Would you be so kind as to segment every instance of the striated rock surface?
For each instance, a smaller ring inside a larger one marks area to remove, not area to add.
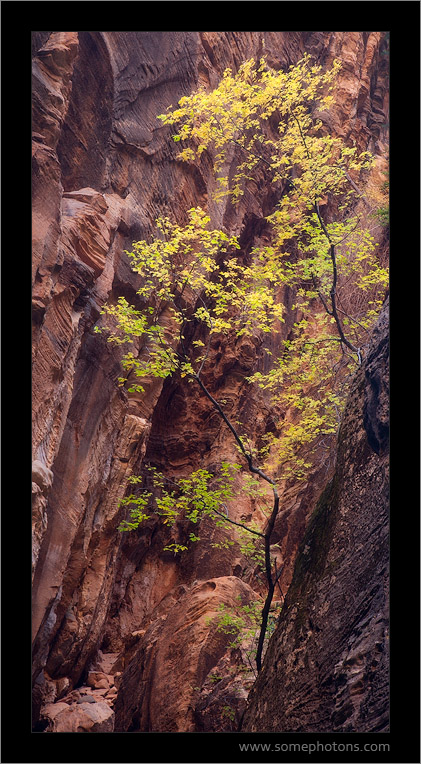
[[[293,578],[276,631],[268,648],[261,674],[252,690],[242,724],[242,731],[323,732],[387,732],[389,721],[388,625],[389,567],[388,511],[389,499],[388,458],[388,305],[387,301],[382,310],[365,363],[357,373],[348,401],[339,435],[337,462],[334,475],[321,496],[309,523],[296,560]]]
[[[193,397],[185,382],[150,380],[142,397],[119,386],[121,352],[93,329],[101,324],[101,305],[122,295],[135,302],[139,279],[132,273],[125,249],[151,233],[156,217],[165,213],[182,224],[190,206],[208,207],[213,224],[239,236],[244,255],[268,232],[264,218],[276,200],[262,172],[235,208],[227,200],[215,204],[210,197],[214,184],[206,151],[194,167],[176,161],[176,146],[156,116],[199,85],[214,87],[227,66],[236,69],[247,58],[265,53],[273,66],[288,67],[308,50],[326,65],[336,56],[344,62],[332,128],[383,158],[387,141],[387,68],[381,55],[386,44],[384,33],[282,32],[38,32],[33,34],[33,531],[33,712],[35,728],[55,731],[52,708],[85,688],[94,696],[129,686],[134,703],[119,689],[117,722],[119,729],[195,729],[203,731],[232,730],[243,710],[250,678],[239,681],[243,660],[216,639],[210,639],[206,661],[199,645],[204,625],[200,607],[189,624],[195,651],[191,667],[186,667],[181,641],[172,657],[173,681],[183,699],[182,714],[175,703],[165,711],[165,687],[152,677],[151,653],[164,662],[164,645],[153,642],[178,616],[178,602],[193,602],[205,582],[214,581],[222,603],[244,590],[261,594],[261,584],[236,544],[232,550],[211,548],[219,533],[212,527],[201,529],[204,542],[179,559],[162,549],[170,539],[167,531],[150,523],[129,538],[116,531],[123,514],[117,503],[125,495],[128,475],[139,472],[146,461],[175,478],[200,466],[210,468],[238,455],[227,433],[206,402]],[[206,381],[210,390],[226,400],[232,419],[241,419],[254,441],[271,429],[272,413],[264,394],[245,385],[244,377],[266,366],[261,337],[236,342],[215,341]],[[284,594],[291,580],[295,557],[316,497],[334,465],[327,463],[316,469],[308,483],[284,487],[275,540],[284,569],[281,583]],[[377,393],[373,393],[364,411],[372,444],[383,442],[383,429],[373,417]],[[233,519],[259,518],[259,510],[249,499],[239,498],[230,509]],[[92,670],[116,677],[109,689],[87,685]],[[156,684],[151,703],[138,685],[144,672]],[[199,690],[186,689],[184,676],[190,672]],[[222,684],[209,676],[225,670],[232,672]],[[109,654],[116,665],[101,668],[101,657]],[[267,340],[274,355],[283,337]],[[98,731],[97,721],[86,721],[84,731]],[[83,727],[72,712],[65,724]],[[203,601],[213,607],[216,593]],[[292,306],[292,293],[281,296]],[[181,525],[173,534],[186,533]]]
[[[183,585],[161,602],[155,614],[150,628],[139,635],[140,644],[122,676],[116,703],[116,731],[135,731],[188,732],[197,731],[194,710],[204,682],[224,654],[232,636],[217,629],[218,606],[222,604],[233,607],[239,597],[244,606],[256,598],[255,592],[238,578],[233,576],[223,576],[194,584],[189,590]]]

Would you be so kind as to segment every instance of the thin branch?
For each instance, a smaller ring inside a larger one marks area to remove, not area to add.
[[[243,454],[247,460],[249,471],[260,476],[267,482],[271,484],[274,498],[273,508],[267,523],[264,534],[265,554],[265,569],[268,588],[268,593],[262,611],[262,617],[259,637],[256,656],[256,663],[258,674],[262,666],[262,652],[267,628],[269,613],[275,587],[275,583],[272,578],[270,551],[270,541],[279,509],[279,496],[275,482],[259,468],[254,466],[252,454],[247,452],[239,435],[217,401],[213,397],[197,374],[194,374],[193,377],[219,414],[232,433]],[[249,533],[251,529],[244,526]],[[230,520],[223,515],[224,519]]]
[[[275,584],[277,583],[279,579],[282,574],[284,566],[284,564],[281,565],[278,573],[277,570],[277,564],[275,559]]]
[[[356,349],[357,354],[358,358],[358,361],[355,360],[354,356],[353,356],[345,351],[344,350],[344,355],[348,356],[357,366],[360,366],[362,362],[362,358],[360,349]]]
[[[361,191],[345,169],[344,167],[340,168],[343,170],[345,176],[351,185],[363,201],[370,211],[373,209],[367,199],[365,195]]]
[[[316,280],[314,274],[312,274],[312,279],[314,288],[316,289],[320,299],[327,314],[332,316],[333,315],[332,311],[328,308],[327,304],[325,301],[324,297],[321,292],[318,286],[317,285]]]
[[[255,474],[259,475],[266,481],[271,484],[274,492],[277,496],[276,483],[259,468],[254,466],[252,460],[253,458],[251,454],[247,452],[239,435],[230,421],[222,409],[220,405],[207,389],[200,378],[197,374],[193,374],[192,377],[199,385],[206,396],[211,402],[222,418],[234,436],[235,439],[248,463],[249,470]]]
[[[229,141],[240,147],[242,149],[246,151],[260,161],[264,162],[267,165],[273,169],[271,163],[263,157],[261,155],[257,154],[249,148],[243,145],[237,140],[233,138],[226,138],[223,129],[219,120],[214,113],[213,118],[218,124],[224,139]]]
[[[341,323],[337,312],[336,301],[337,270],[336,258],[334,245],[331,243],[330,249],[330,253],[333,269],[333,280],[330,294],[332,309],[332,314],[335,320],[339,334],[344,344],[353,352],[358,354],[360,360],[360,350],[355,346],[345,337]]]
[[[344,314],[346,317],[361,327],[366,333],[370,335],[370,333],[367,328],[362,325],[359,321],[352,316],[351,316],[342,309],[338,307],[337,306],[337,310]],[[339,299],[338,297],[338,301],[340,301]]]
[[[246,656],[252,670],[253,674],[256,680],[257,676],[257,675],[253,665],[251,662],[250,657],[247,651],[246,652]]]
[[[336,242],[335,241],[335,246],[338,246],[344,242],[357,228],[359,224],[361,218],[359,217],[356,224],[340,241]]]
[[[337,273],[337,264],[336,259],[335,246],[332,241],[329,233],[321,215],[317,198],[314,198],[314,206],[320,226],[329,244],[329,252],[332,263],[333,275],[332,285],[330,291],[330,297],[332,309],[328,313],[334,317],[340,337],[342,341],[352,352],[357,353],[359,361],[361,363],[361,357],[360,350],[356,347],[345,337],[341,323],[337,312],[336,301],[336,290],[338,274]],[[303,144],[308,158],[310,160],[310,155],[305,138],[302,131],[300,123],[296,115],[292,114],[297,123],[301,138]],[[326,305],[322,298],[325,309]]]
[[[214,512],[220,516],[225,520],[231,524],[242,528],[253,534],[258,536],[264,539],[265,535],[259,532],[254,530],[243,524],[232,520],[226,515],[222,513],[215,509],[212,509],[212,512]]]
[[[316,340],[308,340],[303,343],[304,347],[306,345],[313,345],[318,344],[322,342],[342,342],[341,338],[337,337],[325,337],[327,338],[323,338]]]
[[[332,258],[332,248],[334,253],[334,246],[331,239],[325,224],[321,216],[318,202],[317,197],[314,201],[315,210],[321,227],[326,238],[330,245],[330,253]],[[336,269],[336,261],[337,260],[333,259],[334,269],[334,283],[336,288],[336,280],[337,276]]]
[[[231,138],[229,140],[238,146],[242,149],[246,151],[253,156],[259,161],[263,162],[273,170],[272,164],[267,160],[264,157],[260,156],[253,151],[247,147],[241,144],[236,140]]]
[[[204,355],[201,363],[199,368],[197,372],[197,377],[199,378],[203,369],[205,363],[208,358],[210,350],[211,340],[211,333],[213,326],[213,322],[210,314],[208,310],[201,297],[200,298],[203,304],[208,313],[208,317],[210,326],[210,330],[208,334],[206,353]]]

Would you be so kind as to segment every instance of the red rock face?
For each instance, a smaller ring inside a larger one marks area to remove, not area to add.
[[[236,69],[246,58],[264,53],[274,66],[290,66],[308,50],[327,65],[336,55],[343,61],[339,98],[332,116],[332,129],[382,156],[386,146],[387,78],[381,55],[385,42],[382,33],[185,32],[34,33],[33,180],[33,560],[34,715],[36,723],[42,703],[57,704],[65,691],[85,687],[89,669],[98,661],[99,650],[116,658],[112,676],[120,675],[116,709],[118,730],[231,730],[240,719],[250,682],[232,691],[244,662],[202,622],[205,612],[243,592],[262,594],[262,586],[236,544],[231,550],[210,547],[219,530],[203,528],[204,542],[179,559],[162,550],[169,535],[151,522],[141,532],[125,537],[116,530],[122,516],[117,504],[125,494],[128,476],[139,471],[146,460],[175,478],[201,466],[209,468],[238,455],[228,433],[207,403],[182,382],[150,380],[142,397],[117,386],[122,352],[94,330],[104,301],[123,295],[134,302],[139,283],[123,250],[151,233],[156,217],[165,213],[182,224],[190,206],[207,206],[213,223],[239,236],[245,253],[266,233],[264,217],[274,204],[273,192],[263,175],[235,208],[228,201],[216,204],[211,198],[214,181],[206,154],[196,167],[176,162],[176,146],[156,116],[200,85],[214,87],[227,66]],[[270,429],[272,413],[263,393],[246,385],[244,377],[265,365],[261,339],[238,341],[235,345],[216,343],[206,379],[209,389],[227,400],[232,418],[241,420],[255,441]],[[285,487],[275,537],[285,567],[281,583],[284,593],[291,581],[296,552],[319,493],[334,465],[325,465],[298,487]],[[105,709],[96,717],[64,716],[49,709],[47,730],[107,731],[115,725]],[[171,640],[184,608],[191,609],[189,633],[191,656],[182,655],[181,642]],[[242,497],[229,508],[237,520],[255,515],[259,509]],[[174,700],[165,705],[165,675],[171,666]],[[229,683],[210,682],[209,676],[219,668],[231,671]],[[154,659],[160,661],[162,679],[150,677]],[[142,688],[148,676],[148,698],[153,691],[153,703],[147,702]],[[274,353],[283,337],[268,340]],[[81,699],[70,695],[70,707]]]
[[[233,637],[217,630],[216,619],[221,601],[231,607],[235,605],[237,596],[246,605],[256,597],[254,591],[237,577],[218,576],[220,577],[194,584],[189,588],[183,586],[174,591],[161,604],[148,630],[140,636],[140,644],[123,674],[116,705],[116,731],[138,731],[192,732],[197,731],[197,719],[194,713],[206,679],[227,651],[227,646]]]

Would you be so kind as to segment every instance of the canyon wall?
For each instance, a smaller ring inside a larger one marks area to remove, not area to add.
[[[33,728],[40,731],[225,731],[237,729],[255,676],[244,671],[246,656],[215,629],[215,616],[221,604],[228,606],[239,596],[244,604],[262,595],[263,585],[238,546],[219,550],[210,545],[221,538],[221,531],[213,526],[201,528],[202,542],[180,558],[162,549],[183,527],[170,532],[151,521],[133,535],[116,530],[123,515],[118,501],[125,495],[128,477],[148,462],[175,479],[200,466],[211,468],[238,455],[227,430],[205,401],[194,395],[184,380],[149,380],[143,396],[118,385],[122,351],[93,330],[102,324],[101,305],[122,295],[136,304],[140,279],[131,270],[125,250],[152,233],[155,219],[164,213],[182,225],[191,206],[207,208],[213,223],[238,236],[244,254],[270,234],[265,218],[276,202],[276,194],[261,170],[236,208],[227,200],[216,203],[211,196],[215,184],[208,155],[192,165],[176,161],[177,147],[156,116],[199,86],[216,86],[226,66],[236,70],[245,59],[265,54],[273,67],[289,67],[307,50],[326,67],[337,56],[343,63],[330,125],[334,132],[377,154],[377,183],[387,155],[387,41],[385,33],[258,32],[38,32],[33,34],[33,629]],[[244,382],[247,375],[266,368],[263,340],[258,336],[229,343],[222,338],[215,340],[206,380],[209,390],[226,400],[231,419],[240,419],[254,442],[271,429],[273,412],[266,394]],[[284,571],[280,584],[284,594],[291,583],[297,551],[319,495],[334,469],[333,458],[314,469],[306,483],[284,487],[274,541]],[[239,492],[239,499],[229,507],[232,519],[259,519],[259,508]],[[292,309],[280,335],[268,339],[267,345],[275,355],[296,317]],[[377,420],[372,420],[372,432],[367,449],[375,444]],[[293,295],[286,292],[281,298],[292,307]],[[349,725],[361,719],[353,710]],[[251,706],[245,718],[253,725]]]
[[[365,362],[356,374],[340,429],[335,473],[319,499],[300,546],[292,579],[276,631],[268,649],[262,671],[251,692],[242,727],[242,731],[329,732],[386,732],[389,728],[389,543],[388,524],[389,490],[388,456],[389,448],[389,333],[388,304],[386,300],[375,329]]]

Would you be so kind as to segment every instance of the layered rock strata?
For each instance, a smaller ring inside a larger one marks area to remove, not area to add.
[[[57,703],[75,704],[71,691],[81,692],[100,651],[108,655],[118,654],[123,688],[151,670],[141,651],[159,650],[152,644],[158,617],[175,618],[180,597],[195,597],[196,586],[221,579],[215,590],[226,605],[245,586],[261,594],[261,585],[237,545],[232,553],[212,548],[214,529],[203,529],[208,543],[194,549],[181,561],[162,549],[169,537],[153,523],[128,539],[116,531],[123,514],[117,505],[125,493],[128,475],[139,472],[146,459],[174,478],[202,465],[210,468],[237,455],[224,428],[205,403],[193,399],[183,382],[151,380],[143,397],[119,387],[121,351],[95,332],[103,303],[122,295],[135,302],[139,285],[124,250],[152,232],[155,218],[163,213],[182,223],[190,206],[208,207],[213,224],[239,236],[244,256],[268,232],[264,218],[277,199],[262,173],[237,206],[211,200],[214,183],[209,155],[204,154],[199,165],[186,165],[176,161],[176,146],[155,116],[200,85],[213,87],[228,65],[236,70],[243,60],[265,53],[272,65],[286,67],[298,60],[306,49],[327,65],[337,55],[344,64],[332,128],[382,156],[386,142],[387,76],[381,55],[385,45],[382,33],[185,32],[38,32],[33,35],[33,564],[33,629],[34,723],[47,731],[58,731],[67,709],[52,709]],[[254,440],[271,429],[273,413],[264,395],[247,387],[243,378],[266,364],[260,337],[251,342],[215,343],[207,384],[227,400],[231,418],[242,420]],[[232,713],[221,714],[227,705],[239,716],[244,704],[244,682],[236,703],[227,700],[231,690],[209,680],[209,673],[226,660],[235,669],[236,655],[222,654],[220,642],[211,640],[205,667],[192,669],[201,692],[189,696],[175,659],[175,682],[194,709],[183,716],[188,729],[213,729],[233,729]],[[316,496],[330,469],[328,464],[298,489],[286,486],[275,540],[284,565],[283,591],[290,583],[296,551]],[[123,690],[118,703],[118,728],[183,728],[174,704],[174,717],[164,717],[159,701],[146,716],[144,699],[137,692],[136,709],[128,709]],[[69,726],[77,731],[100,731],[114,724],[114,711],[80,721],[72,709]],[[233,517],[252,518],[259,509],[240,498],[232,508]],[[202,640],[200,624],[192,625],[192,640]],[[268,340],[275,355],[283,336]],[[207,697],[213,710],[206,718]],[[292,305],[293,295],[281,296]]]

